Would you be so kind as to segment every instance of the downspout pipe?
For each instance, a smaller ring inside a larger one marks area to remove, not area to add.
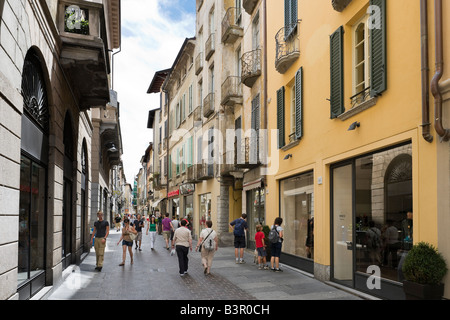
[[[433,137],[430,132],[431,130],[429,103],[429,59],[428,36],[428,0],[421,0],[420,4],[421,43],[421,66],[422,88],[422,135],[425,140],[426,141],[431,143],[433,141]]]
[[[442,118],[442,105],[443,103],[442,94],[439,87],[439,82],[443,75],[444,69],[443,46],[443,39],[442,0],[435,0],[435,37],[436,65],[436,71],[434,76],[431,82],[431,91],[434,97],[435,101],[435,129],[440,137],[441,141],[450,141],[450,130],[443,127]]]

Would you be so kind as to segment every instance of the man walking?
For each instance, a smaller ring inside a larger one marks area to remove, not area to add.
[[[142,219],[140,214],[138,214],[136,220],[134,220],[133,225],[135,229],[137,232],[137,236],[135,240],[135,250],[137,250],[139,246],[139,252],[140,251],[142,251],[141,247],[142,241],[142,229],[144,226],[144,219]]]
[[[171,237],[171,230],[173,230],[173,227],[171,223],[171,219],[169,217],[169,213],[167,213],[166,212],[165,217],[162,221],[162,224],[163,236],[166,243],[166,249],[169,250],[169,241]]]
[[[236,264],[241,263],[245,263],[244,259],[243,259],[245,244],[245,231],[248,230],[248,226],[246,220],[247,216],[244,212],[241,217],[232,221],[230,225],[233,230],[234,236],[235,254]]]
[[[188,263],[189,259],[188,258],[189,248],[192,252],[192,237],[191,232],[186,226],[188,221],[185,220],[181,220],[181,227],[176,230],[174,234],[173,245],[172,243],[172,248],[175,248],[177,255],[179,263],[179,270],[180,276],[184,276],[187,272],[188,268]]]
[[[96,266],[95,270],[100,271],[102,270],[104,258],[104,254],[106,245],[106,241],[109,234],[109,225],[108,221],[103,220],[103,212],[99,210],[97,214],[98,220],[94,224],[94,229],[91,238],[90,242],[90,246],[92,246],[93,237],[95,236],[95,240],[94,247],[96,254]]]

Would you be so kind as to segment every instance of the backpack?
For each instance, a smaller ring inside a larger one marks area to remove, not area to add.
[[[243,226],[244,220],[242,219],[237,219],[234,230],[234,235],[236,236],[240,236],[245,235],[244,231],[243,230]]]
[[[276,226],[273,226],[273,227],[270,231],[268,235],[268,238],[271,243],[275,243],[279,242],[280,238],[278,231],[276,230]]]
[[[206,237],[203,241],[203,246],[205,250],[214,250],[215,246],[215,242],[213,238],[211,237],[210,236],[213,230],[211,230],[211,231]]]

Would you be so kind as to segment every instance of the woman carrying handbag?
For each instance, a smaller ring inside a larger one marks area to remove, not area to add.
[[[118,265],[121,266],[125,266],[126,254],[127,247],[128,249],[131,261],[131,264],[133,264],[133,254],[132,250],[133,242],[137,235],[137,231],[135,230],[133,226],[130,225],[130,221],[127,217],[124,220],[124,226],[122,229],[122,233],[121,237],[118,242],[117,244],[118,246],[121,240],[122,242],[123,252],[123,256],[122,263]]]

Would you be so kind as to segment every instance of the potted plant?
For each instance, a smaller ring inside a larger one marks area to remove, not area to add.
[[[447,271],[447,266],[445,260],[433,245],[423,242],[421,242],[412,246],[405,259],[402,268],[405,279],[403,282],[403,286],[406,297],[409,300],[417,300],[421,299],[426,300],[436,300],[442,298],[444,291],[444,286],[442,280]]]

